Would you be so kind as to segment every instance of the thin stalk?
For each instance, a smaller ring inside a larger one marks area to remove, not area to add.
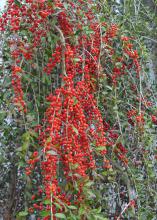
[[[52,197],[52,191],[51,194],[51,220],[55,219],[53,218],[54,214],[53,216],[53,209],[52,204],[53,200],[52,202],[53,195]]]
[[[122,129],[122,128],[119,115],[117,101],[115,106],[116,107],[116,111],[117,119],[120,131],[121,135],[122,136],[123,136]],[[115,99],[117,100],[117,90],[115,87]]]
[[[60,35],[60,38],[62,46],[62,61],[61,65],[62,71],[62,76],[67,76],[66,71],[65,57],[66,45],[65,38],[63,33],[61,29],[55,25],[55,29],[57,30]],[[62,86],[63,84],[63,79],[62,81]]]

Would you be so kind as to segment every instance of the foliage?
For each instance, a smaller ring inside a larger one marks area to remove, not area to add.
[[[1,109],[7,110],[1,112],[4,136],[1,143],[4,149],[3,158],[7,157],[10,147],[13,155],[7,167],[8,171],[14,169],[14,177],[9,185],[15,185],[10,195],[15,195],[16,190],[19,195],[13,198],[17,205],[5,208],[15,219],[25,219],[33,214],[39,219],[67,219],[72,220],[117,219],[153,219],[156,215],[156,192],[155,188],[156,170],[156,163],[155,128],[157,124],[157,110],[155,104],[154,94],[147,82],[148,76],[144,68],[145,54],[134,36],[127,30],[131,29],[123,21],[123,25],[114,23],[111,18],[117,18],[110,15],[110,6],[101,2],[77,0],[69,1],[30,0],[22,1],[8,0],[8,6],[0,20],[2,31],[5,31],[4,61],[2,76],[3,84]],[[5,161],[3,160],[0,165],[5,169]],[[9,83],[13,92],[7,89]]]

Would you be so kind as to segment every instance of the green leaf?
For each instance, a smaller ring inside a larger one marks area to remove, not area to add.
[[[83,206],[79,208],[79,215],[83,215],[86,211],[86,208],[85,210],[86,207],[83,207]]]
[[[46,200],[42,203],[46,205],[51,204],[51,201],[50,200]]]
[[[55,216],[60,219],[66,219],[66,216],[62,213],[56,213]]]
[[[94,183],[95,182],[90,181],[86,183],[85,186],[88,187],[92,186]]]
[[[74,102],[74,104],[75,106],[78,102],[77,98],[75,97],[73,98]]]
[[[17,163],[18,167],[21,168],[19,167],[24,167],[25,165],[26,164],[22,161],[21,161]]]
[[[97,151],[101,151],[106,150],[106,146],[100,146],[102,147],[97,147],[96,149]]]
[[[58,203],[58,206],[60,203],[62,207],[63,206],[65,210],[65,213],[67,211],[67,207],[66,206],[61,200],[56,197],[55,196],[55,200],[58,202],[55,204],[54,202],[55,205]]]
[[[115,65],[119,68],[123,67],[122,66],[122,63],[121,62],[117,62]]]
[[[72,60],[76,63],[80,61],[80,59],[79,58],[75,58]]]
[[[42,217],[46,217],[50,215],[50,211],[41,211],[40,214]]]
[[[30,133],[29,132],[25,132],[22,136],[22,138],[23,142],[31,140],[30,139]]]
[[[88,190],[87,192],[90,198],[96,198],[96,196],[92,191]]]
[[[56,151],[50,150],[51,151],[47,151],[47,153],[55,156],[58,155]]]
[[[70,168],[73,170],[77,169],[79,165],[78,163],[74,164],[70,164]]]
[[[18,216],[23,217],[28,215],[28,212],[26,211],[22,211],[18,213]]]
[[[108,220],[108,219],[98,215],[94,215],[95,219],[100,220]]]
[[[31,76],[30,78],[29,76],[29,75],[24,74],[26,75],[23,74],[22,76],[24,80],[29,81],[27,82],[32,82]]]
[[[79,134],[77,128],[72,125],[73,130],[74,130],[77,135]]]
[[[69,209],[73,210],[77,210],[77,207],[73,206],[68,206]]]
[[[75,33],[76,36],[80,34],[80,32],[82,32],[81,28],[80,30],[79,28]]]
[[[106,88],[110,90],[112,90],[112,87],[107,85],[106,84]]]
[[[2,111],[1,109],[0,114],[0,121],[2,122],[6,116],[6,111]]]
[[[67,3],[63,3],[64,6],[67,11],[69,5]]]
[[[54,202],[53,204],[59,209],[62,209],[62,206],[59,204]]]
[[[14,0],[14,2],[17,6],[21,7],[21,3],[17,0]]]

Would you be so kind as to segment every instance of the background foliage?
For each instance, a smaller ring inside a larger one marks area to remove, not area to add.
[[[63,6],[58,6],[53,13],[49,11],[49,16],[41,13],[44,8],[33,8],[30,1],[8,1],[8,7],[1,17],[1,29],[3,33],[3,63],[1,67],[1,95],[0,103],[1,107],[0,116],[1,141],[0,162],[1,173],[0,178],[0,195],[1,213],[4,219],[49,219],[49,213],[50,199],[44,199],[45,193],[41,197],[39,190],[43,180],[41,164],[34,166],[34,174],[26,175],[29,170],[28,161],[35,158],[35,151],[40,155],[40,162],[42,161],[42,148],[39,143],[40,129],[39,123],[44,127],[46,122],[42,119],[46,118],[45,111],[51,106],[46,98],[50,92],[54,94],[56,89],[62,87],[62,80],[59,75],[63,70],[61,61],[47,74],[42,74],[48,71],[50,66],[45,69],[46,64],[51,62],[50,58],[55,54],[57,45],[63,41],[58,30],[55,26],[61,28],[66,39],[66,44],[75,45],[79,44],[78,39],[84,34],[90,42],[89,49],[92,44],[96,30],[91,28],[90,22],[98,22],[100,29],[102,43],[98,65],[102,77],[91,79],[91,84],[94,88],[95,80],[99,85],[93,93],[102,116],[106,141],[106,146],[96,147],[91,140],[90,144],[95,153],[96,169],[89,173],[90,178],[78,180],[77,184],[83,183],[83,199],[78,205],[73,199],[72,204],[55,200],[56,219],[105,219],[131,219],[148,220],[156,219],[157,212],[156,175],[156,126],[157,122],[156,95],[156,16],[156,1],[102,1],[91,1],[87,8],[86,1],[70,1],[80,7],[81,20],[77,18],[77,14],[68,1],[63,1]],[[34,17],[28,25],[24,20],[25,16],[20,19],[20,26],[16,18],[20,17],[20,14],[13,16],[12,11],[19,11],[23,4],[28,6],[26,18],[30,17],[29,9],[40,21],[40,16],[44,20],[40,27],[43,33],[36,29],[34,34],[29,28],[36,25]],[[59,23],[58,15],[61,10],[65,11],[70,24],[81,25],[80,21],[85,20],[85,25],[81,31],[76,29],[74,36],[69,35]],[[19,87],[18,94],[12,80],[12,66],[18,65],[22,70],[21,81],[23,96]],[[76,193],[78,185],[76,187],[65,181],[61,166],[58,176],[61,186],[67,194]],[[18,102],[12,100],[21,93],[27,105],[27,112],[24,111],[25,107],[21,110]],[[128,44],[133,44],[132,50],[137,51],[138,56],[132,56],[126,52]],[[92,12],[92,21],[85,16],[89,8]],[[21,55],[19,64],[15,53],[16,49],[20,50]],[[78,129],[74,127],[72,131],[76,136],[80,135]],[[74,57],[74,63],[80,63],[80,58]],[[51,8],[51,1],[42,1]],[[101,151],[108,151],[102,159]],[[35,207],[42,203],[41,210]],[[127,74],[122,74],[124,66]],[[15,19],[11,22],[10,13]],[[48,31],[44,32],[45,27],[49,27]],[[74,100],[76,105],[78,100]],[[39,196],[34,196],[39,192]]]

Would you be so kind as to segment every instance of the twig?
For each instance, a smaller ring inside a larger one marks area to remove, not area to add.
[[[129,207],[131,203],[131,200],[125,207],[120,214],[117,219],[117,220],[121,220],[120,219],[123,214],[124,212],[125,214],[125,212]]]
[[[65,57],[66,45],[65,38],[61,29],[55,25],[56,26],[54,26],[56,30],[57,30],[60,35],[60,38],[62,46],[62,61],[61,65],[62,69],[62,74],[63,76],[67,76],[66,72]]]

